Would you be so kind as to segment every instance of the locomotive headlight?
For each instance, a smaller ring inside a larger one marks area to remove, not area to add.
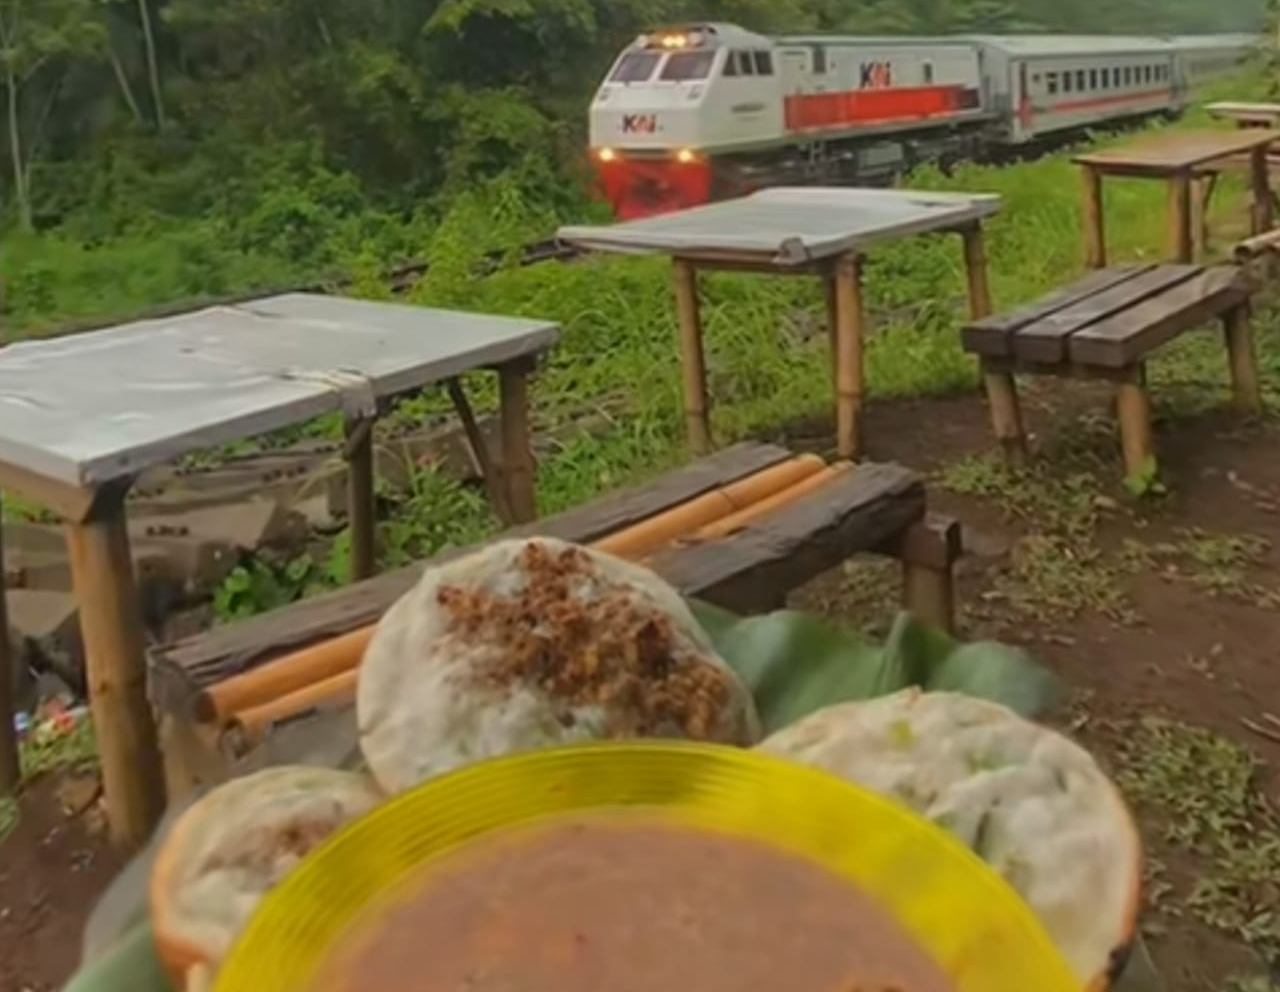
[[[610,162],[616,160],[616,152],[611,148],[598,148],[597,155],[600,161],[605,162]]]
[[[675,156],[680,163],[686,164],[693,163],[697,158],[696,153],[689,149],[680,149]]]

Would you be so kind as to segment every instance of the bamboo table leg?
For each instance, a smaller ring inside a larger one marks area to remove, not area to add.
[[[836,373],[837,366],[835,360],[838,350],[838,339],[839,313],[835,275],[833,270],[823,275],[823,284],[826,308],[828,337],[830,353],[832,357],[832,381],[833,395],[838,389],[838,377]]]
[[[1273,211],[1273,200],[1270,187],[1267,147],[1263,146],[1252,150],[1250,160],[1250,176],[1253,196],[1252,231],[1254,235],[1263,234],[1270,230],[1274,222]]]
[[[1251,323],[1247,302],[1232,309],[1223,318],[1225,338],[1235,405],[1241,412],[1251,415],[1259,415],[1263,410]]]
[[[688,441],[692,455],[701,456],[710,452],[711,440],[708,424],[706,378],[696,270],[692,263],[678,258],[674,262],[674,289],[676,299],[683,378],[683,401]]]
[[[511,509],[505,482],[496,465],[479,426],[461,381],[454,376],[446,380],[446,389],[461,421],[478,470],[496,513],[508,527],[517,523]]]
[[[376,516],[373,435],[374,419],[370,418],[348,419],[345,426],[346,434],[344,457],[347,463],[347,509],[351,540],[350,563],[350,581],[355,582],[370,578],[376,573]]]
[[[507,503],[513,521],[517,523],[531,523],[537,516],[531,431],[528,404],[528,375],[532,370],[533,362],[511,362],[499,367],[499,381],[500,423],[503,471]]]
[[[861,259],[856,253],[842,256],[837,262],[834,275],[837,317],[835,363],[836,373],[836,418],[837,454],[840,459],[857,459],[862,452],[861,420],[863,392],[863,334],[864,312],[861,275]]]
[[[1107,265],[1102,192],[1102,174],[1097,168],[1085,164],[1082,168],[1083,186],[1083,219],[1087,267],[1092,269],[1103,268]]]
[[[20,776],[19,749],[13,719],[15,708],[13,690],[18,659],[14,656],[7,611],[7,600],[5,584],[3,529],[0,525],[0,796],[10,793],[19,786]]]
[[[1194,196],[1192,204],[1193,256],[1202,259],[1206,257],[1210,244],[1210,236],[1209,216],[1212,198],[1218,181],[1218,173],[1213,172],[1196,177],[1194,184]]]
[[[155,723],[146,692],[145,638],[133,571],[124,508],[124,486],[101,489],[84,519],[66,524],[66,539],[86,658],[86,674],[95,733],[101,761],[110,835],[117,844],[133,847],[144,843],[162,814],[165,801],[163,776]]]
[[[1168,252],[1172,261],[1183,263],[1191,263],[1192,259],[1191,176],[1186,172],[1180,172],[1168,177]]]
[[[995,434],[1007,462],[1020,465],[1026,458],[1025,437],[1015,381],[1011,373],[983,367],[982,371],[984,389],[987,396]],[[981,227],[975,225],[962,231],[970,316],[972,320],[981,320],[993,312],[984,242]]]
[[[1142,365],[1131,368],[1129,380],[1120,382],[1117,387],[1116,400],[1126,479],[1140,479],[1147,475],[1154,461],[1149,401],[1145,386],[1145,369]]]

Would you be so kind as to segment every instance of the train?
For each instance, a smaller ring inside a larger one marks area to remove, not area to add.
[[[698,205],[776,184],[840,183],[885,184],[920,163],[997,159],[1069,140],[1092,128],[1183,113],[1196,86],[1233,72],[1259,41],[1256,36],[1227,34],[1181,37],[1014,35],[963,35],[939,37],[765,36],[730,23],[683,24],[642,33],[614,60],[588,110],[590,152],[600,191],[619,220],[643,217]]]

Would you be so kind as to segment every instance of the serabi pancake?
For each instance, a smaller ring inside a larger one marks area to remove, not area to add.
[[[1142,868],[1142,848],[1131,815],[1116,788],[1089,753],[1059,733],[1026,720],[1002,706],[958,693],[929,693],[908,689],[885,697],[831,706],[773,734],[758,746],[761,750],[816,766],[903,803],[953,833],[999,873],[1032,907],[1082,982],[1098,989],[1115,954],[1133,938]]]
[[[273,767],[220,785],[183,813],[157,851],[147,894],[157,950],[165,967],[179,988],[185,984],[188,975],[213,973],[264,895],[309,853],[345,824],[373,809],[384,797],[370,778],[352,773],[308,766]]]
[[[414,878],[342,940],[319,969],[307,992],[454,992],[462,988],[514,992],[667,992],[678,989],[724,992],[955,992],[940,968],[871,897],[812,862],[758,841],[665,822],[653,817],[599,813],[493,835],[447,857]]]
[[[417,584],[385,613],[364,655],[356,697],[361,746],[370,770],[387,792],[400,792],[428,778],[481,759],[577,741],[641,737],[680,738],[749,746],[760,738],[760,724],[750,692],[722,660],[680,596],[652,571],[613,556],[550,538],[505,540],[425,571]]]

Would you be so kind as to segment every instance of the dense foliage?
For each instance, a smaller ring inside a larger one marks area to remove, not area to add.
[[[0,72],[5,94],[3,177],[5,310],[10,333],[66,317],[126,309],[162,299],[208,294],[388,262],[419,251],[426,231],[459,194],[499,175],[526,200],[560,214],[584,210],[577,176],[587,95],[620,46],[644,26],[693,17],[721,18],[764,30],[809,28],[896,32],[1007,30],[1188,32],[1256,27],[1265,0],[840,0],[293,0],[0,0]]]

